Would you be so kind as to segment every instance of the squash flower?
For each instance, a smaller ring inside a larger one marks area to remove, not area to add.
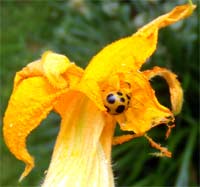
[[[61,116],[61,125],[54,149],[50,165],[42,185],[44,187],[67,186],[80,187],[89,186],[110,187],[114,186],[114,179],[111,164],[111,146],[125,142],[140,136],[145,136],[152,146],[159,150],[156,156],[164,156],[171,157],[171,152],[166,148],[157,143],[146,134],[150,129],[161,124],[167,125],[168,129],[166,135],[168,137],[172,128],[174,127],[174,116],[180,112],[183,100],[183,92],[179,82],[175,74],[165,68],[155,67],[152,70],[140,71],[141,67],[156,49],[159,29],[174,23],[189,16],[193,11],[196,6],[187,4],[176,7],[168,13],[161,16],[141,28],[134,34],[110,44],[104,48],[96,55],[91,60],[85,70],[79,67],[65,56],[51,51],[47,51],[42,54],[41,59],[35,61],[29,64],[20,71],[16,73],[13,90],[5,113],[4,120],[3,133],[5,142],[12,154],[18,159],[25,163],[25,169],[19,180],[21,181],[34,168],[34,159],[29,153],[26,147],[26,138],[47,116],[49,112],[53,110]],[[169,86],[171,105],[171,109],[164,106],[159,103],[149,81],[155,76],[161,76],[166,80]],[[131,133],[117,137],[113,137],[115,126],[118,123],[122,131],[128,131]]]

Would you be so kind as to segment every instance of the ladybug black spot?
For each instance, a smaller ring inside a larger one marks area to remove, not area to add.
[[[130,100],[130,96],[127,94],[126,93],[126,97]]]
[[[109,94],[106,99],[108,103],[113,104],[115,101],[116,100],[114,95],[113,94]]]
[[[121,92],[117,92],[117,95],[122,96],[123,94]]]
[[[121,97],[123,98],[120,98],[121,103],[122,102],[125,102],[125,98]]]
[[[125,106],[123,105],[119,105],[116,110],[116,111],[119,115],[121,113],[125,110]]]

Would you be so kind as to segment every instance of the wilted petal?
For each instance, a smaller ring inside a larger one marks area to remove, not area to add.
[[[173,113],[176,115],[181,111],[183,100],[183,91],[181,87],[180,83],[177,79],[177,75],[171,72],[171,71],[164,68],[156,67],[155,67],[151,70],[147,70],[143,72],[148,79],[151,79],[156,76],[160,76],[164,78],[167,82],[169,86],[170,96],[172,108]]]
[[[62,111],[62,121],[60,131],[56,143],[54,150],[53,156],[51,162],[46,178],[44,182],[43,187],[65,186],[82,187],[94,186],[105,187],[110,187],[114,185],[113,176],[110,163],[111,149],[111,139],[114,129],[113,127],[109,129],[109,133],[107,137],[103,133],[108,130],[104,130],[106,123],[103,113],[98,109],[94,103],[81,93],[72,91],[64,95],[60,102],[65,103],[65,111],[66,112]],[[101,138],[103,142],[108,141],[108,148],[105,143],[101,144],[100,139]],[[106,155],[104,150],[105,146],[107,150]],[[60,104],[58,101],[58,107]]]
[[[60,95],[67,91],[71,87],[77,84],[82,76],[83,70],[75,65],[76,64],[70,62],[66,56],[47,51],[43,54],[41,59],[33,62],[29,64],[24,68],[20,71],[16,73],[13,92],[10,99],[7,109],[5,113],[3,130],[6,143],[10,150],[18,159],[23,161],[27,164],[24,172],[21,177],[21,179],[27,175],[31,170],[34,166],[34,162],[32,158],[27,151],[26,146],[26,138],[31,131],[39,125],[42,119],[46,118],[48,113],[52,110]]]
[[[62,94],[63,91],[59,91],[53,88],[48,82],[48,81],[43,78],[39,77],[33,77],[22,81],[13,92],[10,99],[4,118],[4,124],[3,129],[4,139],[7,145],[10,150],[18,159],[23,161],[26,165],[25,170],[21,177],[21,179],[27,175],[31,170],[34,166],[34,160],[29,154],[26,148],[26,138],[30,132],[38,126],[43,119],[47,117],[47,115],[52,109],[56,101],[57,97]]]
[[[130,107],[125,113],[125,115],[120,115],[117,119],[120,124],[121,129],[123,130],[132,131],[136,133],[143,133],[155,126],[162,123],[166,123],[170,121],[173,121],[173,115],[169,109],[163,106],[159,103],[151,86],[147,78],[142,73],[135,73],[132,78],[132,83],[131,81],[132,88],[131,103]]]
[[[19,84],[25,79],[31,77],[41,76],[46,77],[46,78],[53,87],[61,89],[68,87],[69,87],[69,83],[73,85],[75,84],[73,83],[77,83],[77,78],[79,80],[83,73],[83,69],[77,66],[73,63],[71,63],[67,57],[63,55],[55,53],[51,51],[47,51],[45,52],[44,52],[41,59],[30,63],[20,71],[16,74],[14,82],[14,88],[16,88],[18,84]]]
[[[140,68],[153,53],[156,49],[158,36],[158,30],[161,28],[174,23],[190,15],[195,7],[188,4],[176,7],[168,13],[161,16],[151,22],[138,30],[136,33],[131,36],[124,38],[112,43],[104,48],[95,56],[91,60],[85,71],[84,75],[81,81],[81,85],[87,85],[82,87],[85,94],[103,110],[103,105],[101,101],[101,95],[99,87],[110,81],[109,80],[113,77],[117,75],[124,74],[124,75],[131,74],[139,70]],[[119,85],[119,81],[114,84]],[[94,86],[87,86],[92,85]]]

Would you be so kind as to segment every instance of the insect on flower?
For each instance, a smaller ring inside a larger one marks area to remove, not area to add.
[[[104,101],[105,106],[107,110],[107,112],[113,115],[117,115],[122,113],[126,110],[128,109],[130,102],[131,97],[127,94],[121,91],[115,91],[108,93],[105,98]]]

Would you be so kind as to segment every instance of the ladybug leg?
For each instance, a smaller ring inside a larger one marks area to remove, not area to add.
[[[147,138],[147,139],[152,147],[157,149],[160,150],[160,153],[153,153],[151,154],[157,156],[161,157],[165,156],[171,158],[172,155],[170,151],[168,151],[166,147],[162,147],[161,145],[157,143],[151,138],[146,134],[145,133],[144,137]]]
[[[129,134],[125,135],[117,136],[113,138],[112,145],[116,145],[124,143],[131,140],[132,139],[143,136],[145,134],[143,133],[139,133],[137,134]]]

